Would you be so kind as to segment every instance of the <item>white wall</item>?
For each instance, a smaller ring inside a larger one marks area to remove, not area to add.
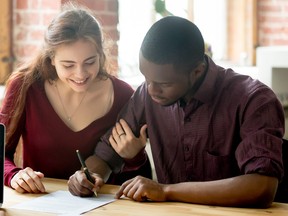
[[[118,29],[120,33],[120,40],[118,45],[119,49],[119,58],[118,62],[119,66],[119,77],[126,81],[134,87],[136,87],[141,84],[144,80],[144,78],[140,72],[138,66],[138,56],[140,47],[143,39],[146,33],[152,24],[155,20],[155,14],[153,4],[155,0],[119,0],[119,24]]]
[[[141,43],[143,38],[150,27],[155,21],[161,18],[161,16],[155,12],[154,5],[155,0],[119,0],[119,24],[118,28],[120,33],[120,40],[118,45],[119,49],[119,76],[134,87],[136,87],[144,81],[144,78],[140,72],[138,66],[138,55]],[[226,8],[226,0],[194,0],[194,21],[202,33],[205,41],[212,45],[213,57],[215,60],[220,59],[226,59]],[[186,18],[188,17],[187,9],[189,0],[166,0],[166,8],[174,15],[180,16]]]
[[[211,44],[213,53],[213,59],[221,60],[222,59],[226,59],[227,51],[227,23],[226,18],[227,20],[226,9],[226,0],[194,0],[194,22],[199,28],[204,38],[205,42]]]

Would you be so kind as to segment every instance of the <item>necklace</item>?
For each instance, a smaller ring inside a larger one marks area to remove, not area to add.
[[[85,92],[77,107],[75,109],[71,114],[72,115],[68,115],[68,114],[65,108],[64,104],[60,95],[60,93],[57,86],[56,82],[55,81],[55,85],[57,93],[58,96],[64,112],[68,121],[70,122],[72,118],[76,112],[79,108],[83,101],[86,95],[87,91],[85,91]]]

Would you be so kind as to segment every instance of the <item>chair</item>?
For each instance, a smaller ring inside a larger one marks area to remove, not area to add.
[[[283,139],[282,150],[282,155],[284,170],[284,176],[282,180],[283,181],[279,183],[278,187],[274,200],[275,202],[279,202],[288,203],[288,140]]]

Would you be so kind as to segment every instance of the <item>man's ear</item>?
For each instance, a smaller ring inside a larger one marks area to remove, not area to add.
[[[202,73],[205,73],[206,68],[206,64],[203,62],[202,62],[198,64],[196,68],[193,69],[190,73],[190,77],[191,81],[195,81],[196,80],[204,74]]]
[[[202,76],[203,72],[204,74],[206,69],[206,64],[203,62],[202,62],[199,64],[198,65],[195,70],[196,75],[197,77]]]

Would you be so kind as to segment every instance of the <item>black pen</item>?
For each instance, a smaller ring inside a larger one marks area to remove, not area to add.
[[[76,150],[76,152],[82,167],[85,174],[87,178],[91,183],[95,184],[95,180],[92,178],[86,165],[85,162],[82,157],[79,150]],[[94,192],[95,196],[97,196],[97,192],[95,190]]]

